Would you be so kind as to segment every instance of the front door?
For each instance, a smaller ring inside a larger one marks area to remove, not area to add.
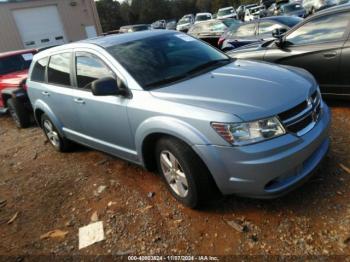
[[[309,71],[316,79],[321,87],[322,93],[331,93],[339,91],[339,87],[337,84],[337,78],[339,78],[341,50],[348,35],[349,25],[349,13],[340,13],[321,16],[311,20],[296,29],[291,31],[286,37],[283,47],[277,47],[269,48],[265,55],[265,60],[281,64],[290,65],[303,68]]]
[[[133,149],[134,141],[132,138],[127,113],[127,106],[129,99],[122,96],[94,96],[91,91],[91,83],[95,80],[105,77],[112,77],[121,82],[120,78],[96,55],[86,52],[76,52],[75,57],[75,66],[76,84],[77,88],[73,100],[76,112],[78,112],[81,129],[78,135],[81,142],[89,145],[98,149],[130,159],[136,157],[136,153]]]

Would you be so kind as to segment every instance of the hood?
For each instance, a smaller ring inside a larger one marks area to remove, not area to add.
[[[186,104],[211,110],[233,114],[245,121],[254,120],[273,116],[289,109],[306,100],[316,88],[315,82],[310,75],[292,68],[281,67],[276,65],[242,60],[236,60],[235,62],[186,81],[180,82],[170,86],[151,91],[152,95],[158,98],[182,104]]]
[[[16,87],[20,85],[23,80],[27,78],[28,74],[28,70],[22,70],[24,71],[20,71],[14,72],[0,76],[0,86],[11,87]]]

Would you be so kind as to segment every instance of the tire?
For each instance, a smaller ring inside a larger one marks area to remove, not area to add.
[[[156,145],[156,156],[158,171],[162,176],[171,194],[181,203],[191,208],[195,208],[200,206],[206,202],[213,200],[220,194],[212,177],[209,171],[203,162],[189,146],[183,142],[174,138],[161,138]]]
[[[50,119],[46,114],[43,114],[41,118],[41,126],[43,130],[46,137],[51,145],[59,152],[66,152],[70,151],[71,147],[71,142],[59,134],[59,133],[53,123]]]
[[[26,128],[30,126],[31,122],[31,116],[29,112],[25,108],[22,104],[17,103],[11,98],[7,100],[7,105],[10,115],[18,128]]]

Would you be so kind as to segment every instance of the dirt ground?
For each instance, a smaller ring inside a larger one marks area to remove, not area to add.
[[[155,254],[172,255],[337,255],[350,256],[350,108],[349,103],[331,102],[333,117],[331,132],[332,146],[325,160],[313,178],[306,184],[283,198],[272,200],[253,200],[231,196],[210,204],[202,210],[190,210],[177,203],[167,191],[160,178],[156,175],[145,171],[141,168],[97,151],[79,147],[73,153],[56,153],[46,141],[40,129],[34,127],[22,130],[17,129],[8,116],[0,116],[0,255],[54,254],[65,255],[111,254],[118,255],[150,255]],[[92,215],[96,210],[98,219],[103,222],[106,239],[82,250],[78,249],[78,228],[89,224]],[[41,235],[56,229],[68,232],[64,237],[41,239]]]

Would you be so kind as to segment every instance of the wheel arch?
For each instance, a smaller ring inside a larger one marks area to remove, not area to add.
[[[185,143],[191,147],[196,144],[208,144],[209,142],[204,135],[200,133],[197,129],[183,121],[170,117],[154,117],[156,118],[149,119],[143,122],[135,132],[135,139],[136,149],[138,153],[140,161],[147,170],[154,171],[156,166],[155,163],[155,156],[154,154],[155,146],[158,140],[164,137],[169,137],[177,139]]]
[[[48,116],[55,126],[60,135],[63,135],[63,126],[59,119],[58,119],[50,108],[47,104],[40,100],[34,104],[34,113],[35,119],[40,128],[41,126],[41,118],[43,114],[46,114]]]

